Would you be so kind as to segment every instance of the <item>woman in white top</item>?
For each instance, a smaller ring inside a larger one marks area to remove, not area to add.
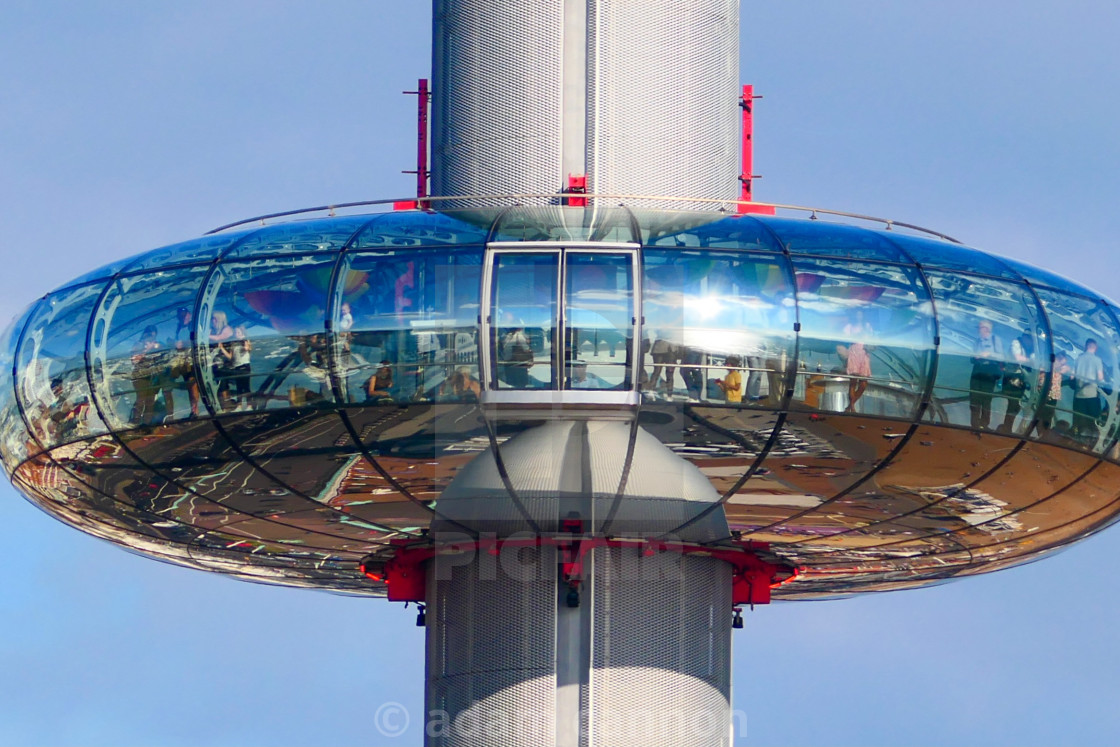
[[[233,340],[229,342],[219,342],[218,351],[223,359],[222,369],[225,388],[220,388],[226,395],[225,407],[248,408],[251,391],[251,341],[247,339],[245,327],[239,326],[233,330]]]

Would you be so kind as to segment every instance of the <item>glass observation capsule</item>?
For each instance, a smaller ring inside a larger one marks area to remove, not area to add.
[[[471,459],[548,418],[630,423],[697,467],[721,497],[731,531],[802,571],[774,596],[803,598],[910,587],[1019,564],[1101,529],[1120,512],[1118,309],[1089,290],[1048,272],[942,240],[821,221],[616,208],[527,207],[488,211],[400,212],[310,220],[222,232],[150,252],[87,274],[33,303],[0,338],[0,453],[15,487],[46,512],[89,533],[163,560],[261,581],[378,596],[384,589],[361,574],[358,560],[397,539],[419,536],[438,514],[441,492]]]

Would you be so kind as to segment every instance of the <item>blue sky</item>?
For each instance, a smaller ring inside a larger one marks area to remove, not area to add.
[[[408,195],[412,184],[414,99],[399,94],[429,72],[427,3],[354,2],[84,2],[5,0],[0,9],[0,315],[7,319],[35,296],[98,265],[256,214],[324,203]],[[1120,194],[1120,57],[1116,53],[1120,5],[1104,1],[787,0],[743,3],[743,79],[766,97],[756,107],[757,198],[875,214],[934,227],[977,247],[1043,265],[1118,299],[1116,202]],[[377,735],[370,718],[381,703],[398,700],[418,716],[422,703],[422,637],[410,613],[395,605],[241,583],[140,558],[51,521],[5,485],[0,491],[0,744],[139,745],[420,744],[415,727],[397,740]],[[776,605],[753,612],[735,639],[735,707],[748,715],[744,744],[1111,744],[1120,732],[1120,610],[1115,529],[1038,564],[935,588],[840,601]]]

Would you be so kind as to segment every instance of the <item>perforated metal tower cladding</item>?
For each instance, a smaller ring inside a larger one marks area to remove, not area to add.
[[[637,549],[602,549],[595,550],[591,669],[586,711],[588,728],[580,747],[663,744],[668,740],[677,747],[726,747],[730,741],[731,565],[715,559],[663,553],[643,558]]]
[[[427,744],[439,747],[488,747],[502,745],[577,747],[647,747],[670,738],[676,747],[727,746],[730,720],[731,566],[717,559],[666,553],[644,555],[639,549],[597,548],[588,559],[592,571],[582,589],[580,607],[573,609],[563,602],[566,589],[558,583],[556,549],[521,548],[515,554],[439,555],[430,567],[427,627],[427,708],[431,732]]]
[[[735,199],[738,194],[739,133],[737,95],[739,76],[739,0],[689,0],[682,2],[619,0],[434,0],[432,146],[432,194],[439,195],[555,194],[566,186],[569,175],[587,174],[589,191],[601,194],[679,196],[649,206],[703,209],[720,207],[683,198]],[[493,204],[497,201],[475,199],[464,204]]]
[[[556,192],[561,185],[561,115],[563,0],[434,0],[432,135],[432,194],[437,195],[487,195]]]
[[[516,745],[549,747],[556,744],[556,625],[558,589],[555,548],[524,549],[514,557],[439,555],[429,566],[426,678],[426,713],[448,714],[451,721],[444,729],[430,729],[426,743],[432,747],[485,747],[491,745]]]
[[[677,3],[624,0],[597,0],[588,3],[588,191],[603,194],[667,195],[735,200],[738,190],[739,130],[737,120],[737,88],[739,84],[739,0],[692,0]],[[657,205],[711,210],[711,204],[667,200]]]

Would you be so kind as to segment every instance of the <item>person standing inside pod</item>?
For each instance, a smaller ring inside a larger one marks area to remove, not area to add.
[[[382,358],[379,369],[367,380],[365,388],[368,402],[385,399],[391,400],[392,396],[391,390],[393,386],[393,372],[391,360]]]
[[[843,329],[843,335],[850,343],[846,348],[842,345],[837,347],[837,352],[845,361],[845,372],[848,376],[849,400],[846,411],[854,414],[856,404],[867,389],[869,380],[872,375],[870,357],[863,340],[870,339],[873,333],[871,326],[864,318],[864,311],[858,308]]]
[[[348,302],[342,302],[340,308],[340,315],[336,337],[336,346],[339,375],[340,392],[344,401],[349,401],[348,381],[351,370],[351,348],[353,335],[352,331],[354,322],[351,306]]]
[[[1085,341],[1084,352],[1078,357],[1074,367],[1075,385],[1075,394],[1073,402],[1073,429],[1075,437],[1084,437],[1094,443],[1098,435],[1096,421],[1101,413],[1099,385],[1105,381],[1103,363],[1097,353],[1098,346],[1095,339],[1089,338]]]
[[[976,429],[989,429],[991,414],[991,403],[997,384],[1002,376],[1003,366],[1002,362],[1004,351],[1001,339],[993,334],[992,322],[982,319],[978,325],[978,337],[973,347],[972,364],[972,372],[970,382],[970,394],[971,428]]]
[[[158,328],[154,325],[148,325],[142,332],[140,339],[133,348],[131,357],[132,369],[131,374],[135,395],[130,421],[135,425],[150,425],[154,419],[154,408],[157,391],[157,379],[164,362],[160,353],[161,347],[158,341]]]
[[[738,368],[742,365],[740,356],[735,355],[729,355],[726,359],[727,373],[725,377],[720,379],[716,379],[715,383],[722,392],[727,402],[732,403],[740,403],[742,400],[742,379]]]
[[[172,337],[169,341],[169,348],[173,348],[170,372],[172,379],[181,378],[188,395],[191,417],[197,417],[199,413],[199,388],[195,374],[192,352],[191,330],[192,314],[190,309],[184,306],[177,309],[177,327]],[[171,398],[167,398],[167,404],[166,408],[169,416],[174,414],[174,408]]]
[[[232,392],[227,392],[227,400],[223,405],[232,409],[249,409],[250,405],[251,383],[251,359],[252,343],[247,339],[245,326],[237,326],[234,330],[234,340],[218,344],[218,350],[225,361],[223,365],[231,384]]]
[[[229,389],[229,374],[230,370],[220,348],[220,344],[233,337],[233,328],[229,325],[227,313],[216,309],[211,315],[211,329],[209,337],[210,344],[214,346],[211,352],[211,370],[217,389],[219,403],[223,408]]]
[[[53,398],[53,404],[43,404],[47,408],[46,435],[55,442],[67,441],[75,437],[87,435],[88,431],[85,420],[90,405],[84,398],[76,401],[72,400],[68,394],[75,391],[75,387],[65,387],[62,377],[54,377],[49,384]]]
[[[1010,347],[1011,365],[1004,370],[1002,392],[1007,401],[1006,411],[1002,422],[997,428],[1000,432],[1011,433],[1016,420],[1021,410],[1023,397],[1030,389],[1031,364],[1034,356],[1033,339],[1029,333],[1025,333],[1012,341]]]
[[[522,389],[530,388],[530,369],[536,359],[528,336],[523,325],[518,322],[504,334],[501,340],[500,355],[500,363],[504,381],[513,388]]]
[[[705,354],[701,349],[693,347],[685,347],[681,360],[681,375],[684,379],[690,402],[699,402],[702,397],[706,371]]]
[[[1039,409],[1038,422],[1039,435],[1043,437],[1048,436],[1055,426],[1054,420],[1057,408],[1062,396],[1063,377],[1069,376],[1073,370],[1068,364],[1067,356],[1063,353],[1057,352],[1053,363],[1049,389]],[[1046,370],[1040,370],[1037,381],[1040,389],[1044,386],[1046,377]]]

